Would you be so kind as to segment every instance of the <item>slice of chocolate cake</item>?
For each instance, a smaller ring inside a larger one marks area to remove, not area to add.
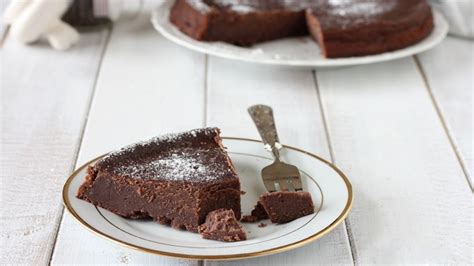
[[[208,239],[229,242],[241,241],[247,239],[246,234],[244,229],[238,222],[234,214],[234,211],[230,209],[226,209],[222,208],[211,212],[207,215],[205,223],[199,226],[199,231],[203,238]]]
[[[307,215],[314,213],[314,206],[310,193],[301,191],[299,192],[294,192],[282,191],[280,192],[276,192],[266,193],[262,194],[259,198],[259,203],[265,210],[272,223],[286,223]]]
[[[134,144],[112,153],[101,159],[93,166],[89,167],[86,179],[79,189],[77,197],[122,216],[128,218],[151,218],[163,224],[169,224],[173,227],[197,232],[199,224],[204,223],[207,213],[220,208],[232,209],[238,219],[241,215],[240,200],[240,182],[231,161],[221,143],[220,132],[219,128],[204,128],[177,134],[172,134],[154,138],[148,141]]]

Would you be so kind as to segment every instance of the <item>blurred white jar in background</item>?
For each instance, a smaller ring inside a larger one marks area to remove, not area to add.
[[[470,39],[474,39],[474,0],[430,0],[430,3],[438,10],[442,13],[448,21],[450,25],[450,34]]]
[[[121,19],[130,19],[136,17],[143,9],[143,0],[70,0],[71,4],[63,17],[64,21],[76,27],[93,27],[107,25],[114,21]]]

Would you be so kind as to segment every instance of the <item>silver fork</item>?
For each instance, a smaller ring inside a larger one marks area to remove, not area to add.
[[[285,163],[281,161],[279,151],[282,147],[279,141],[273,115],[273,111],[271,107],[264,105],[255,105],[248,108],[248,111],[254,122],[262,139],[266,149],[272,152],[274,158],[274,162],[262,169],[261,175],[266,189],[270,192],[274,192],[279,190],[284,191],[298,191],[302,190],[302,186],[300,174],[298,169],[296,166]]]

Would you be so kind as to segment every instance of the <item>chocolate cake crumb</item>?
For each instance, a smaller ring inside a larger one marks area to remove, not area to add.
[[[242,195],[245,195],[247,193],[244,191],[240,191],[241,196]]]
[[[262,222],[262,223],[259,224],[258,227],[262,228],[267,226],[267,224]]]
[[[302,191],[296,192],[281,191],[277,192],[266,193],[262,194],[259,198],[259,202],[263,207],[268,215],[272,223],[286,223],[307,215],[314,213],[314,207],[312,199],[310,193]]]
[[[270,218],[272,223],[286,223],[307,215],[314,213],[314,207],[311,196],[308,192],[294,192],[283,191],[279,192],[263,193],[259,198],[259,200],[252,211],[250,215],[244,215],[240,222],[249,223],[253,223],[261,220]]]
[[[219,240],[217,241],[232,242],[246,240],[247,238],[244,228],[239,224],[232,209],[225,209],[221,208],[208,213],[205,223],[199,226],[199,232],[204,239]]]
[[[246,223],[253,223],[264,219],[268,219],[268,215],[260,202],[257,202],[257,203],[252,211],[250,215],[246,215],[242,217],[241,222]]]
[[[257,220],[269,219],[267,212],[266,211],[260,202],[259,200],[255,206],[253,211],[252,209],[251,215],[257,217]]]
[[[240,221],[244,223],[254,223],[258,221],[258,218],[256,216],[250,215],[244,215],[241,219]]]

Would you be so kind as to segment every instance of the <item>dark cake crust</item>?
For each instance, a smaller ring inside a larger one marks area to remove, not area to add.
[[[386,52],[406,47],[423,39],[433,30],[433,19],[431,9],[425,0],[353,0],[347,1],[313,0],[271,0],[177,0],[171,10],[170,21],[182,31],[196,40],[209,41],[222,41],[242,46],[246,46],[261,42],[287,37],[305,35],[310,33],[319,44],[324,55],[330,58],[367,55]]]
[[[199,224],[203,223],[207,214],[213,210],[221,208],[232,209],[240,219],[240,183],[233,166],[221,143],[219,135],[220,131],[216,128],[205,128],[182,133],[155,138],[149,141],[132,145],[109,155],[88,168],[88,174],[85,181],[78,190],[77,197],[127,218],[152,218],[156,221],[163,224],[169,224],[173,227],[197,232]]]

